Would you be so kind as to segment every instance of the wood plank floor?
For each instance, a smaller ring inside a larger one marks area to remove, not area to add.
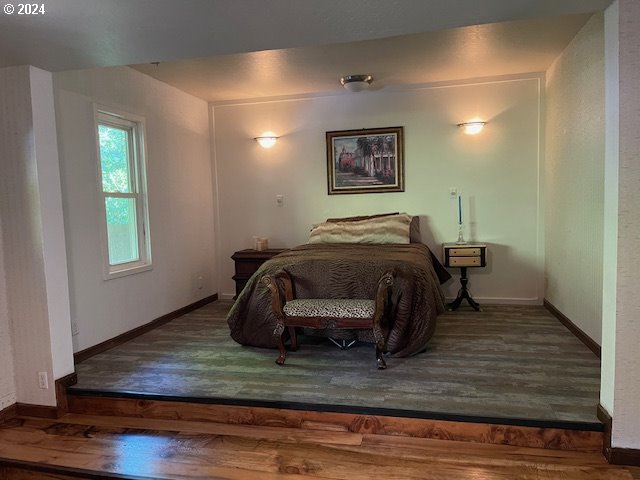
[[[77,414],[169,420],[177,420],[302,429],[306,430],[337,431],[356,433],[414,437],[538,448],[558,449],[601,453],[603,445],[603,432],[560,428],[545,428],[515,425],[502,425],[494,423],[484,423],[347,413],[325,412],[302,410],[224,405],[219,403],[212,404],[201,402],[197,403],[126,398],[95,397],[71,395],[69,399],[70,412]]]
[[[291,479],[303,477],[318,479],[358,479],[384,478],[390,480],[430,479],[525,480],[563,479],[568,480],[631,480],[638,470],[608,465],[601,454],[434,440],[332,431],[317,431],[167,420],[67,415],[57,420],[20,418],[0,427],[0,479],[30,479],[37,478],[60,479],[83,478],[176,479]]]
[[[588,428],[597,428],[596,408],[599,398],[600,367],[598,358],[542,307],[504,306],[485,306],[483,312],[462,309],[439,316],[436,332],[426,351],[411,358],[388,358],[388,370],[378,371],[375,365],[373,347],[364,343],[343,352],[324,339],[302,337],[299,351],[289,353],[285,367],[275,366],[276,350],[240,346],[231,340],[225,320],[230,303],[215,302],[122,345],[77,365],[79,382],[74,391],[133,392],[199,398],[273,402],[278,406],[290,404],[347,406],[421,412],[427,415],[436,413],[454,416],[585,424]]]

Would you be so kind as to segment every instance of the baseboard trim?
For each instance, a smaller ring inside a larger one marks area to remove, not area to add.
[[[80,351],[74,354],[74,364],[80,363],[98,354],[115,347],[152,330],[171,321],[172,320],[201,307],[218,299],[218,295],[214,294],[197,301],[191,304],[157,318],[146,324],[142,325],[110,339],[93,346]]]
[[[67,393],[67,388],[76,384],[78,380],[77,374],[78,373],[74,372],[55,381],[56,396],[57,408],[57,413],[58,417],[59,417],[69,412]]]
[[[603,445],[602,452],[606,459],[610,462],[611,439],[612,419],[608,412],[604,408],[599,402],[596,413],[598,418],[602,423],[604,428],[603,433]]]
[[[55,381],[56,406],[51,406],[23,403],[19,402],[0,411],[0,424],[10,421],[19,416],[25,416],[55,419],[69,412],[67,392],[67,387],[77,384],[77,374],[74,372]]]
[[[640,466],[640,449],[633,449],[612,447],[610,450],[610,455],[607,459],[610,464],[618,465],[633,466]]]
[[[611,444],[612,418],[602,405],[598,403],[597,412],[598,419],[603,423],[604,428],[603,445],[603,450],[602,452],[604,456],[610,464],[630,466],[640,466],[640,449],[635,449],[612,447]]]
[[[0,425],[6,422],[8,422],[16,418],[18,414],[17,411],[17,404],[13,404],[1,410],[0,411]]]
[[[58,406],[50,406],[40,405],[21,403],[17,403],[17,412],[18,416],[24,416],[44,418],[55,419],[59,418],[58,410]]]
[[[552,314],[570,331],[599,358],[601,358],[601,346],[596,343],[593,339],[582,330],[566,316],[556,307],[544,298],[543,304],[546,309]]]

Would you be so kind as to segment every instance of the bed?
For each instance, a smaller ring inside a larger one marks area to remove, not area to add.
[[[374,298],[378,280],[384,272],[391,269],[395,272],[395,282],[391,293],[390,314],[383,326],[388,351],[395,356],[409,356],[424,350],[435,329],[437,316],[444,311],[444,296],[440,287],[450,276],[425,244],[407,243],[376,244],[346,243],[312,243],[298,246],[282,253],[263,264],[248,282],[228,314],[227,320],[232,338],[239,344],[260,347],[277,348],[277,342],[273,334],[276,322],[271,306],[270,292],[259,280],[267,273],[274,274],[283,268],[294,278],[296,298]],[[340,332],[324,331],[319,333],[328,337],[345,333],[356,336],[358,340],[372,342],[371,332],[365,330],[353,332]]]

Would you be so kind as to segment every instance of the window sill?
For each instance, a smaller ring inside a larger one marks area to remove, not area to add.
[[[103,279],[108,280],[136,274],[152,270],[153,267],[152,264],[137,264],[139,265],[123,266],[116,269],[112,269],[103,273]]]

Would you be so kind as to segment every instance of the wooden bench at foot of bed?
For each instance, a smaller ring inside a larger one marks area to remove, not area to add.
[[[296,327],[304,327],[314,329],[372,329],[376,345],[376,357],[378,369],[386,369],[386,364],[382,354],[386,351],[386,343],[381,327],[381,321],[386,310],[389,290],[394,281],[393,271],[388,271],[383,274],[378,281],[375,299],[294,299],[294,281],[287,271],[281,270],[273,274],[264,275],[260,281],[271,291],[273,313],[277,320],[274,335],[277,339],[279,350],[279,355],[275,363],[281,365],[285,364],[286,350],[284,344],[284,331],[287,327],[291,338],[291,350],[296,352],[297,344]],[[284,301],[279,285],[281,283],[284,291]]]

